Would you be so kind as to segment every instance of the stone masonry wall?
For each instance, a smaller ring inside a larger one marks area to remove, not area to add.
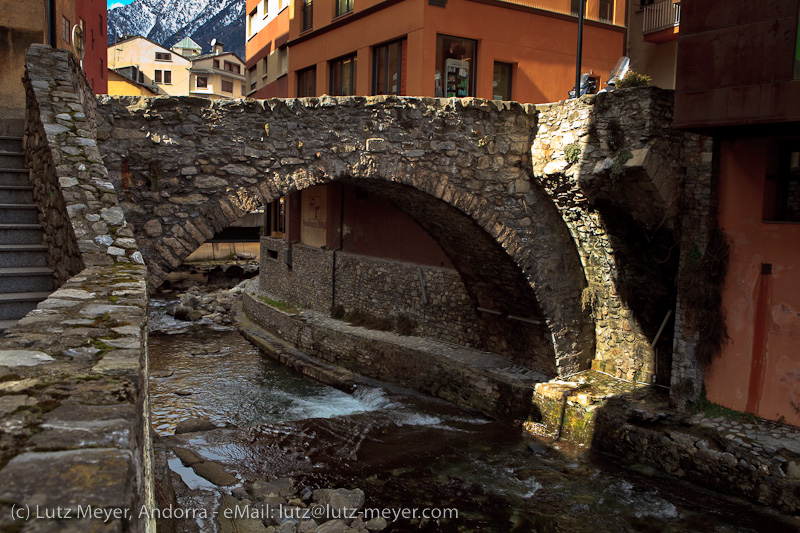
[[[380,259],[337,251],[335,262],[335,292],[334,305],[342,305],[347,313],[359,309],[380,317],[394,317],[405,315],[416,323],[416,334],[475,348],[481,348],[481,343],[477,317],[463,283],[457,272],[453,270]],[[371,287],[369,292],[364,291],[363,287]],[[422,276],[424,288],[419,280]]]
[[[683,139],[688,135],[671,129],[672,92],[652,88],[620,91],[560,103],[536,106],[539,113],[538,130],[532,147],[534,175],[550,197],[564,219],[579,253],[588,285],[582,297],[583,306],[591,312],[594,320],[597,351],[592,367],[626,379],[650,383],[656,371],[655,356],[651,343],[666,312],[674,307],[675,253],[670,256],[670,248],[678,248],[677,215],[685,171],[682,165]]]
[[[333,303],[333,296],[331,282],[333,270],[333,252],[299,244],[287,244],[284,240],[266,237],[262,237],[259,283],[262,290],[285,302],[326,313],[330,313]],[[291,266],[287,264],[287,258],[291,254]],[[273,257],[270,252],[277,253],[277,258]]]
[[[146,269],[102,164],[90,122],[95,98],[86,95],[86,81],[71,53],[34,44],[28,52],[26,82],[28,102],[25,144],[32,167],[32,178],[48,235],[52,259],[65,262],[58,271],[62,286],[0,339],[0,530],[29,531],[49,530],[92,531],[102,522],[89,518],[62,521],[24,520],[11,514],[12,506],[76,512],[79,506],[119,511],[104,527],[112,531],[154,531],[154,523],[139,514],[143,506],[153,509],[153,496],[147,391],[147,314]]]
[[[329,314],[334,306],[342,306],[345,312],[360,310],[377,317],[394,318],[403,314],[417,324],[415,334],[475,348],[481,347],[477,318],[463,284],[456,271],[336,251],[329,251],[297,244],[289,245],[282,239],[261,237],[261,273],[258,284],[262,291],[288,303]],[[427,304],[423,300],[419,268],[424,279]],[[292,267],[286,265],[286,253],[291,247]]]

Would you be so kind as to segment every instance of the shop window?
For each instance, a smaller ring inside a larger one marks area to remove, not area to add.
[[[406,95],[406,65],[407,43],[406,38],[401,40],[375,47],[373,61],[373,95],[393,94]]]
[[[435,97],[463,97],[474,96],[474,88],[477,42],[473,40],[442,35],[437,35],[435,86]]]
[[[313,0],[303,0],[302,9],[302,31],[307,31],[313,28]]]
[[[351,55],[331,62],[330,73],[330,91],[332,96],[350,96],[355,94],[356,74],[357,59],[355,55]]]
[[[222,80],[221,84],[221,88],[222,92],[223,92],[231,94],[233,93],[233,82],[228,80]]]
[[[512,98],[511,94],[512,80],[512,71],[513,67],[511,63],[498,62],[494,62],[493,77],[493,99],[510,101]]]
[[[770,155],[770,165],[765,182],[764,207],[763,220],[774,222],[793,222],[800,223],[800,141],[789,142],[773,149]]]
[[[267,205],[267,210],[266,219],[267,225],[265,234],[271,237],[278,238],[283,238],[285,234],[285,197],[281,197],[281,198]]]
[[[353,4],[354,0],[335,0],[336,9],[335,16],[339,16],[353,11]]]
[[[203,77],[199,76],[196,79],[196,89],[207,89],[208,87],[208,78],[204,76]]]
[[[297,73],[297,97],[311,97],[316,95],[315,83],[316,77],[316,67],[311,67],[306,69],[302,70]]]

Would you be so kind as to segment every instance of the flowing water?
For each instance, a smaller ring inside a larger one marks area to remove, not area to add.
[[[321,384],[293,372],[267,358],[232,329],[208,324],[192,325],[171,319],[163,313],[167,300],[152,301],[150,348],[151,375],[150,382],[153,426],[158,435],[171,436],[178,421],[199,416],[207,417],[225,429],[165,437],[168,446],[184,446],[238,474],[240,481],[291,476],[300,486],[360,488],[366,493],[366,508],[411,509],[458,510],[458,517],[435,520],[397,520],[388,531],[652,532],[704,532],[793,531],[797,524],[763,509],[643,470],[621,469],[615,461],[579,453],[565,445],[547,447],[508,424],[493,421],[438,400],[383,384],[356,389],[351,395]],[[214,506],[221,490],[172,458],[169,465],[190,489],[179,504]],[[211,531],[216,527],[212,520],[198,521],[200,529]]]

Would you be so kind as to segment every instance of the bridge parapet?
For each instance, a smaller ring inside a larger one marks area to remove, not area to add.
[[[28,53],[26,79],[27,101],[25,147],[41,223],[45,226],[50,261],[60,288],[0,338],[0,425],[0,529],[41,529],[43,519],[21,523],[26,513],[11,515],[11,507],[30,511],[29,517],[70,518],[77,519],[51,523],[56,528],[91,530],[98,524],[91,512],[112,510],[109,529],[137,531],[154,530],[152,521],[139,513],[143,506],[152,510],[153,495],[150,463],[149,408],[147,401],[147,314],[146,269],[132,232],[118,203],[94,138],[95,99],[71,53],[35,44]]]

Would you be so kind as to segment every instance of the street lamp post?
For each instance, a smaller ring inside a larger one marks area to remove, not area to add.
[[[576,72],[576,77],[574,97],[576,98],[580,97],[581,66],[582,54],[583,27],[584,21],[586,0],[580,0],[578,23],[578,42],[577,49]]]

